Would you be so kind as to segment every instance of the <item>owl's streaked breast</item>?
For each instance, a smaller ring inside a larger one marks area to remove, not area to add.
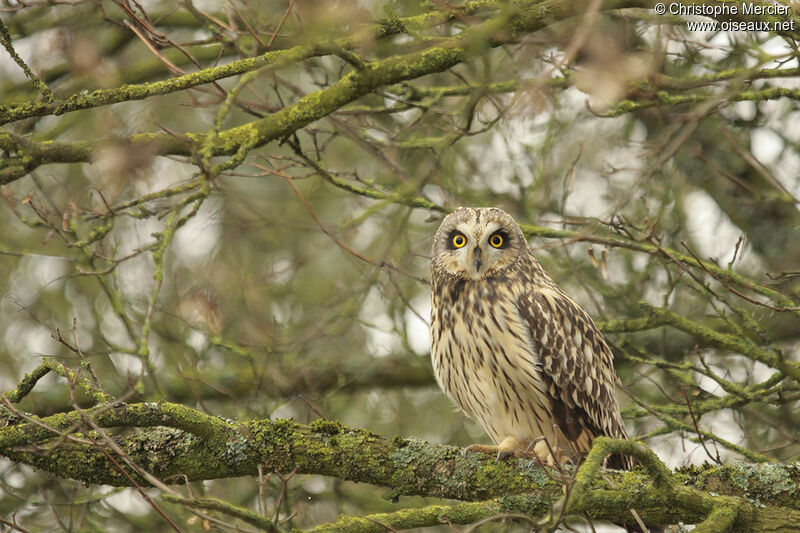
[[[533,352],[528,325],[521,317],[516,305],[517,295],[512,292],[507,279],[457,280],[434,274],[432,292],[432,360],[435,374],[442,389],[470,416],[478,422],[497,444],[507,436],[514,436],[521,442],[530,442],[541,435],[551,441],[554,434],[549,406],[540,372],[542,367],[538,354]]]

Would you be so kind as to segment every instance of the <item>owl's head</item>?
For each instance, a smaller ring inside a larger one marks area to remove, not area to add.
[[[459,207],[443,220],[435,235],[433,243],[433,268],[458,278],[475,280],[493,276],[516,262],[522,253],[528,249],[523,233],[512,217],[499,208],[479,208]]]

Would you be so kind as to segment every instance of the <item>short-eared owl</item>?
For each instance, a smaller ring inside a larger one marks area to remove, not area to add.
[[[480,424],[497,446],[474,446],[485,451],[497,451],[502,455],[531,448],[540,457],[553,460],[553,449],[562,457],[571,457],[588,452],[595,436],[627,438],[615,396],[616,374],[612,364],[613,353],[589,315],[558,287],[535,259],[519,227],[510,215],[497,208],[462,208],[457,209],[443,220],[433,241],[431,354],[433,366],[439,385],[466,413]],[[609,466],[621,468],[629,465],[624,458],[612,457]]]

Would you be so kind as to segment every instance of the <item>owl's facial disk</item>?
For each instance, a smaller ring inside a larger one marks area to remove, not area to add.
[[[446,270],[452,274],[461,277],[465,277],[476,280],[484,278],[490,270],[502,268],[511,263],[516,254],[510,247],[513,237],[511,233],[495,222],[491,222],[483,226],[476,227],[466,223],[458,224],[447,235],[445,244],[446,250],[442,255],[442,263]]]

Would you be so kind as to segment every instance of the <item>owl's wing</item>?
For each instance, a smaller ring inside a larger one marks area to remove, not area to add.
[[[618,438],[626,438],[626,432],[620,416],[615,394],[616,374],[613,368],[613,356],[609,347],[589,315],[565,294],[555,287],[540,286],[520,296],[517,301],[519,312],[528,325],[533,352],[540,356],[542,367],[542,378],[551,403],[552,414],[557,428],[574,447],[576,452],[587,453],[595,436],[603,435]]]

